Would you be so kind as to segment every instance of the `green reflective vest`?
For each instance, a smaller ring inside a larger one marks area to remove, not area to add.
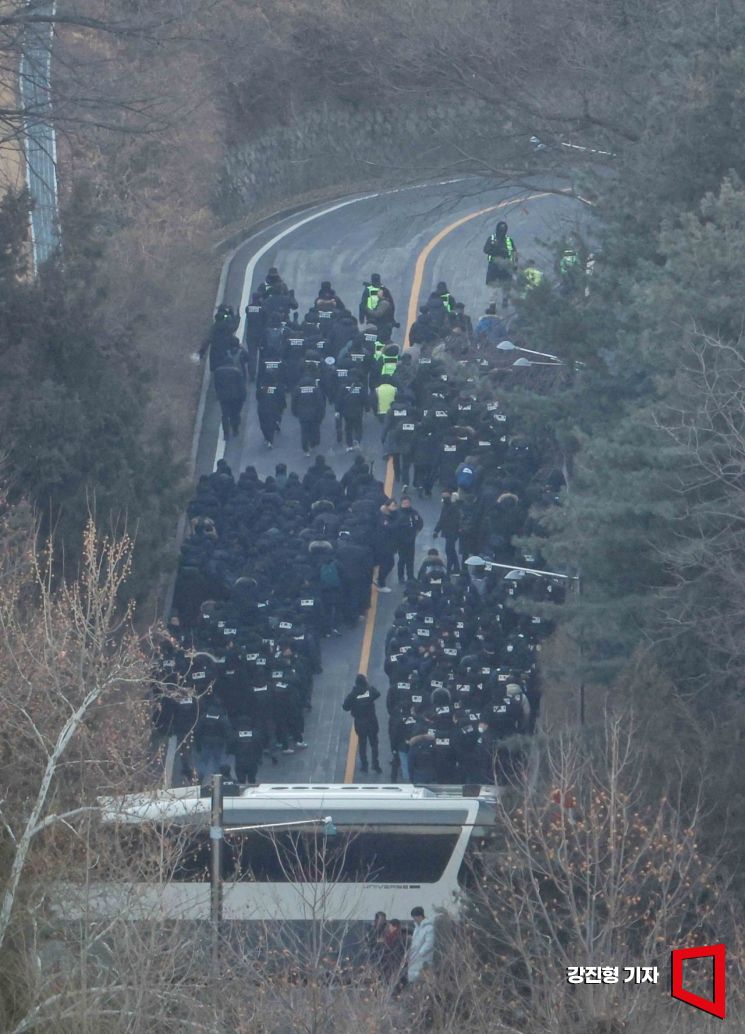
[[[536,267],[528,266],[523,269],[522,275],[526,287],[530,289],[537,287],[542,282],[544,273]]]
[[[577,252],[571,249],[566,249],[562,254],[559,264],[561,274],[566,274],[581,264]]]
[[[381,376],[388,376],[392,377],[395,373],[397,368],[398,358],[397,356],[392,357],[383,357],[383,361],[380,370]]]
[[[386,346],[385,343],[376,340],[374,347],[374,359],[377,363],[383,356],[383,352]]]
[[[454,308],[454,300],[452,295],[448,292],[440,296],[446,309],[448,313],[452,312]]]
[[[377,405],[378,413],[384,416],[388,412],[395,398],[397,390],[394,384],[379,384],[376,389]]]
[[[513,261],[515,254],[515,247],[514,242],[511,236],[506,235],[503,240],[504,248],[506,252],[506,257],[504,254],[500,255],[489,255],[489,262],[509,261]],[[498,239],[495,234],[492,234],[490,239],[492,243],[497,243]]]
[[[382,289],[371,285],[368,285],[366,289],[367,291],[365,306],[368,311],[373,311],[376,307],[382,293]]]

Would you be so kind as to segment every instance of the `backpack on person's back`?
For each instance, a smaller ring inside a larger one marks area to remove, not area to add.
[[[338,563],[335,559],[331,559],[322,564],[320,570],[319,579],[321,588],[326,589],[337,589],[341,588],[341,581],[339,573]]]
[[[469,464],[463,463],[459,467],[456,473],[456,482],[459,490],[470,491],[475,487],[477,479],[477,473],[475,468]]]
[[[392,311],[392,307],[390,301],[379,293],[377,303],[372,309],[368,309],[368,316],[374,321],[379,321],[389,317]]]

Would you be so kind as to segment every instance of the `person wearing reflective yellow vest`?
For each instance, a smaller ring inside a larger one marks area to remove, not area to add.
[[[453,312],[455,305],[455,300],[453,296],[449,291],[446,282],[438,282],[436,289],[436,294],[440,297],[448,315]]]
[[[502,292],[502,306],[507,307],[514,274],[516,274],[518,267],[518,255],[516,246],[513,239],[508,233],[508,224],[503,221],[498,221],[494,233],[488,237],[482,252],[488,256],[486,279],[486,285],[501,288]]]
[[[365,285],[364,289],[362,302],[360,308],[360,320],[366,320],[370,314],[375,310],[382,295],[383,290],[378,277],[378,283],[372,282]]]
[[[544,278],[544,274],[536,265],[535,261],[531,259],[527,263],[523,268],[520,277],[521,285],[526,292],[539,286],[542,282]]]
[[[562,294],[567,295],[573,293],[578,290],[582,279],[583,269],[579,254],[573,247],[565,247],[562,252],[558,264],[560,276],[560,284],[559,289]]]
[[[381,342],[380,340],[376,340],[374,345],[373,352],[373,359],[376,364],[380,363],[383,357],[384,349],[385,351],[386,346],[385,342]]]
[[[559,270],[562,276],[571,275],[580,264],[579,256],[575,250],[571,248],[565,248],[559,260]]]
[[[395,304],[391,293],[387,287],[383,285],[380,274],[373,272],[369,282],[365,281],[359,308],[359,317],[360,323],[370,323],[375,325],[378,338],[385,343],[390,342],[392,330],[399,325],[395,320]]]
[[[397,388],[391,381],[390,377],[384,377],[375,390],[377,414],[379,420],[383,420],[388,412],[397,394]]]
[[[488,258],[487,275],[487,285],[491,284],[496,280],[505,280],[517,269],[518,261],[517,250],[513,239],[508,233],[508,226],[506,222],[501,221],[496,224],[495,232],[488,237],[483,249]]]
[[[396,372],[399,359],[399,350],[397,345],[387,345],[380,359],[380,372],[381,378],[388,377],[392,378]]]
[[[366,322],[371,314],[376,308],[380,300],[386,296],[386,290],[382,284],[382,280],[379,273],[373,273],[369,282],[365,282],[359,309],[359,318],[360,322]]]

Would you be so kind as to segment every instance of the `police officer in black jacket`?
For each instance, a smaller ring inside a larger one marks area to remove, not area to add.
[[[263,734],[249,714],[242,714],[237,717],[233,724],[233,734],[231,742],[232,749],[235,759],[235,767],[236,775],[238,783],[256,783],[258,769],[266,741]]]
[[[360,444],[362,437],[363,414],[368,405],[368,394],[362,378],[353,375],[341,389],[336,403],[337,411],[343,421],[347,451],[351,450]]]
[[[306,374],[300,380],[292,395],[292,414],[297,417],[300,424],[301,434],[301,446],[305,455],[309,455],[311,449],[320,446],[320,427],[325,411],[325,399],[322,392],[315,379],[311,374]]]
[[[368,772],[367,746],[369,742],[372,755],[372,763],[373,771],[380,774],[378,735],[379,727],[374,703],[380,696],[380,692],[373,686],[369,684],[365,676],[361,673],[356,676],[354,687],[343,702],[343,710],[351,712],[354,722],[354,728],[358,738],[360,762],[360,768],[363,773]]]
[[[411,499],[407,496],[402,496],[401,505],[398,511],[395,531],[398,554],[397,570],[399,582],[414,578],[414,565],[416,536],[423,528],[423,521],[419,513],[411,505]]]
[[[275,435],[280,428],[283,411],[286,407],[285,396],[282,385],[275,381],[267,380],[258,386],[256,394],[257,402],[257,412],[260,428],[267,447],[272,448]]]
[[[257,360],[258,355],[264,345],[266,328],[266,315],[262,307],[260,295],[256,291],[252,296],[251,300],[245,308],[244,337],[244,343],[249,356],[249,376],[251,381],[255,381]]]
[[[448,575],[453,572],[459,573],[460,569],[456,546],[461,530],[461,509],[458,494],[445,490],[442,495],[442,508],[433,533],[434,538],[442,534],[445,541],[447,568]]]
[[[219,362],[213,373],[215,390],[221,407],[223,434],[226,440],[239,433],[241,412],[246,399],[246,385],[248,362],[248,354],[234,339],[234,343]]]
[[[347,624],[354,625],[359,617],[368,609],[370,602],[370,591],[374,562],[373,552],[369,543],[363,540],[353,541],[350,530],[340,530],[337,546],[337,559],[341,568],[343,585],[346,593]]]
[[[219,305],[216,311],[213,323],[208,336],[197,353],[201,360],[209,350],[209,367],[212,373],[222,361],[231,347],[238,347],[240,343],[235,335],[235,331],[240,323],[231,306]]]

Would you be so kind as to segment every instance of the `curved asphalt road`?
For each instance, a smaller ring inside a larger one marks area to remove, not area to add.
[[[241,244],[225,263],[221,284],[222,300],[241,310],[270,265],[277,266],[284,280],[295,289],[302,316],[315,298],[321,280],[328,279],[355,315],[363,282],[374,271],[379,272],[394,295],[401,328],[393,340],[401,343],[414,282],[417,258],[438,233],[464,217],[496,204],[501,207],[464,222],[435,244],[424,265],[420,296],[424,300],[438,280],[444,279],[457,300],[463,300],[475,323],[490,298],[484,283],[483,243],[498,218],[506,218],[523,261],[533,257],[546,269],[546,251],[540,242],[556,239],[583,218],[581,204],[553,194],[524,200],[530,192],[524,189],[494,188],[481,179],[469,178],[363,196],[320,206],[278,221]],[[305,724],[309,750],[281,758],[278,768],[262,766],[259,779],[286,782],[343,782],[347,762],[350,720],[340,705],[359,667],[364,628],[363,621],[357,628],[324,642],[324,673],[316,679],[312,711]],[[204,394],[195,437],[196,476],[211,471],[223,451],[236,476],[248,465],[255,465],[261,478],[271,473],[280,460],[302,475],[313,460],[304,457],[300,448],[298,424],[287,410],[274,449],[266,450],[256,420],[253,397],[245,407],[241,437],[225,446],[220,430],[219,407],[211,386]],[[400,597],[394,578],[388,580],[394,591],[379,597],[370,653],[369,677],[383,691],[387,680],[382,670],[384,637]],[[322,452],[339,475],[347,469],[354,456],[335,443],[332,412],[328,412],[322,429]],[[370,414],[365,418],[363,452],[378,478],[385,479],[378,424]],[[438,509],[436,502],[414,501],[426,523],[418,541],[420,553],[430,547]],[[381,728],[381,762],[386,776],[389,755],[385,709],[381,702],[378,715]]]

